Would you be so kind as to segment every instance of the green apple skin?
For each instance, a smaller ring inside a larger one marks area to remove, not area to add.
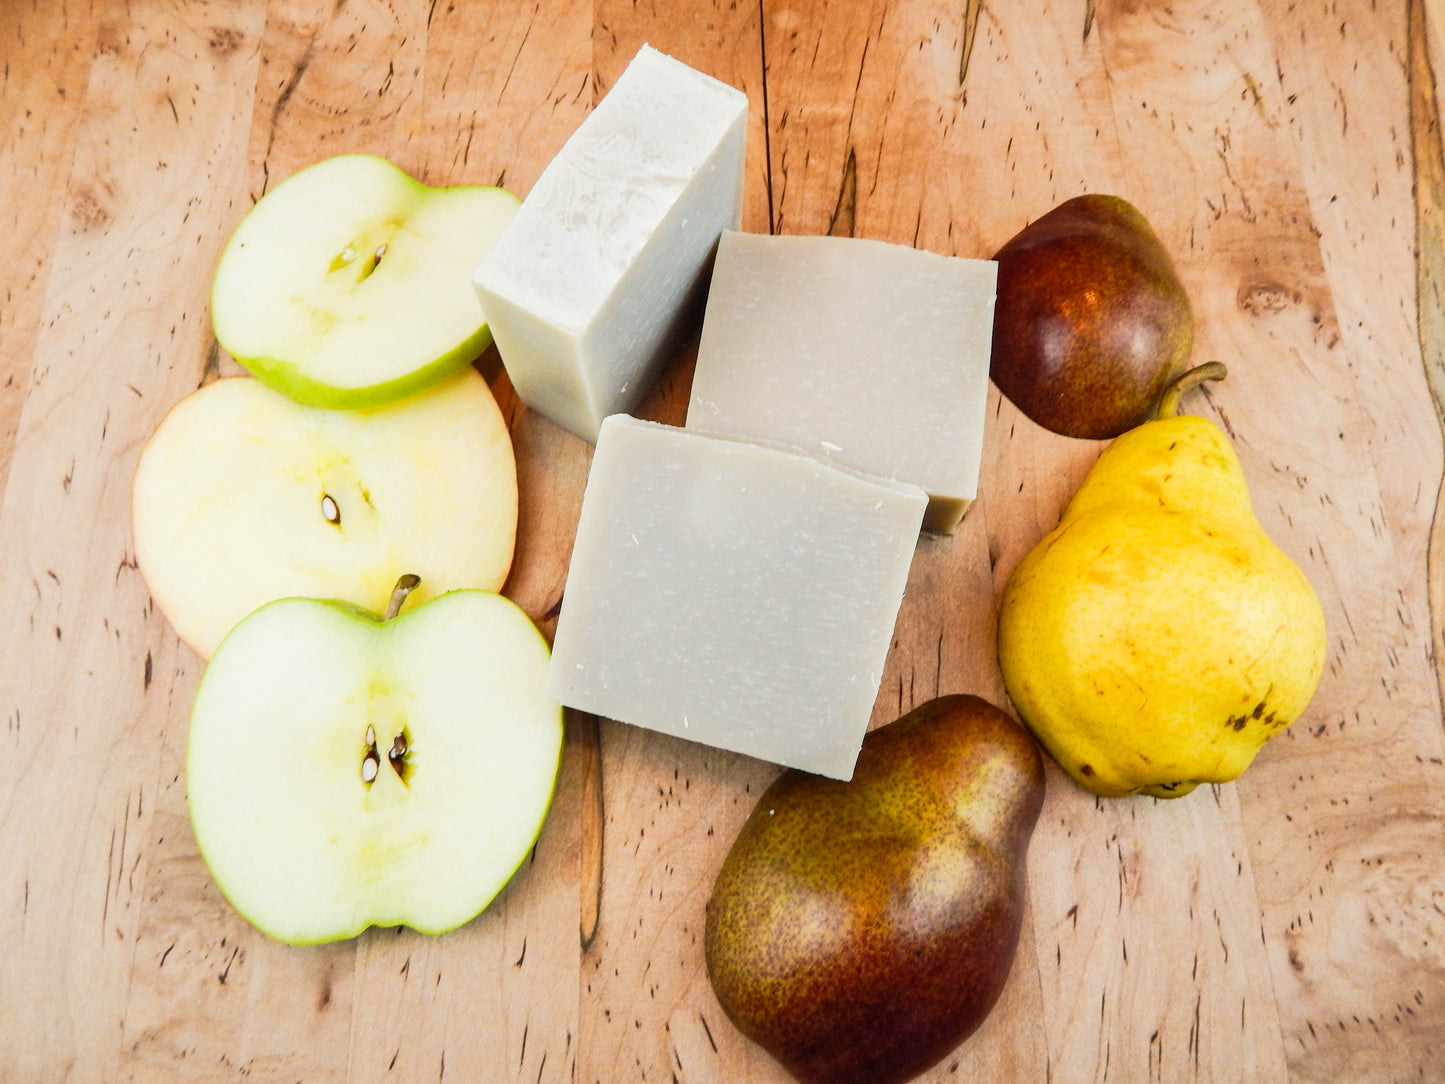
[[[259,606],[279,597],[341,598],[373,611],[383,611],[399,575],[410,571],[423,579],[406,604],[412,608],[438,592],[460,588],[501,589],[514,557],[518,500],[515,455],[507,425],[484,378],[471,366],[412,397],[380,407],[341,412],[305,406],[244,375],[214,381],[176,403],[141,452],[132,488],[132,528],[137,561],[155,602],[183,640],[203,658],[209,658],[226,632]]]
[[[199,849],[222,893],[247,920],[271,937],[289,944],[315,944],[354,937],[369,927],[407,926],[430,935],[454,929],[481,913],[518,871],[539,835],[553,796],[563,737],[563,708],[544,694],[549,646],[528,617],[508,599],[490,592],[463,590],[446,593],[389,621],[346,602],[290,598],[267,604],[227,635],[204,673],[192,708],[187,755],[188,804]],[[397,733],[405,733],[408,746],[398,771],[387,755]],[[373,747],[380,751],[373,780],[366,782],[362,762]]]
[[[213,281],[211,303],[214,330],[220,344],[258,380],[302,403],[338,410],[384,405],[423,390],[473,361],[492,344],[492,336],[469,276],[516,210],[520,200],[505,189],[489,186],[428,187],[386,160],[372,155],[345,155],[324,160],[297,172],[261,198],[240,223],[223,252]]]

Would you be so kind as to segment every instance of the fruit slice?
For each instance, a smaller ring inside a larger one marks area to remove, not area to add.
[[[411,604],[451,588],[500,589],[511,566],[517,523],[516,463],[508,431],[485,380],[469,367],[435,388],[391,406],[355,411],[330,411],[298,404],[246,377],[222,379],[186,397],[170,411],[142,452],[133,489],[133,528],[138,562],[155,601],[180,635],[200,656],[208,658],[222,638],[242,618],[266,602],[289,595],[343,599],[380,613],[399,575],[414,571],[423,581]]]
[[[297,173],[266,194],[242,220],[221,256],[213,285],[212,314],[217,339],[253,376],[302,403],[337,408],[358,408],[393,401],[432,384],[474,360],[491,342],[491,334],[469,277],[514,213],[519,199],[503,189],[478,185],[431,189],[384,159],[367,155],[347,155],[324,160]]]
[[[388,622],[345,603],[292,598],[270,603],[242,622],[224,641],[202,678],[191,717],[187,767],[190,813],[202,855],[224,894],[249,921],[274,938],[291,943],[314,943],[352,937],[369,926],[406,925],[431,934],[460,926],[484,909],[513,875],[538,836],[553,793],[562,742],[562,708],[544,694],[548,645],[526,615],[504,597],[480,590],[447,593]]]

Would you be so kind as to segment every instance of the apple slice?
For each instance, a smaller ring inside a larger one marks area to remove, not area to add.
[[[520,200],[504,189],[484,186],[427,187],[384,159],[365,154],[328,158],[293,175],[264,196],[242,220],[219,259],[210,301],[215,333],[221,345],[261,381],[303,403],[334,408],[358,408],[394,401],[434,383],[474,360],[493,340],[469,276],[515,212]]]
[[[372,926],[405,925],[430,934],[458,927],[482,911],[513,876],[539,834],[553,794],[562,745],[562,708],[544,693],[549,651],[545,640],[523,611],[497,593],[464,590],[444,594],[389,621],[343,602],[290,598],[268,604],[240,623],[224,640],[202,677],[190,720],[186,778],[190,813],[200,851],[219,887],[240,913],[265,933],[286,943],[307,944],[349,938]]]
[[[423,580],[410,605],[454,588],[500,589],[511,567],[517,524],[516,462],[508,430],[486,381],[470,366],[441,384],[396,404],[358,411],[334,411],[301,405],[245,376],[219,380],[188,396],[171,409],[142,452],[134,481],[132,513],[136,558],[155,601],[184,641],[205,659],[235,623],[266,602],[289,595],[341,599],[382,612],[399,575],[414,571]]]

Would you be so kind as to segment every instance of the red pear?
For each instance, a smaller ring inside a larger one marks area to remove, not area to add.
[[[908,1080],[943,1058],[981,1025],[1000,995],[1014,958],[1024,908],[1026,851],[1043,799],[1042,756],[1026,731],[994,706],[977,697],[956,695],[933,700],[866,736],[851,783],[788,770],[766,791],[739,833],[715,883],[706,914],[705,953],[711,983],[728,1018],[802,1082],[888,1084]]]
[[[1072,198],[1021,230],[997,252],[998,282],[990,376],[1003,394],[1038,425],[1068,436],[1101,439],[1115,437],[1143,422],[1164,388],[1186,369],[1193,346],[1193,311],[1167,250],[1143,215],[1127,201],[1115,196],[1092,194]]]

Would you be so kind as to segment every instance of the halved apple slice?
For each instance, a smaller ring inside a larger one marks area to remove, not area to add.
[[[264,196],[242,220],[219,259],[210,306],[219,343],[258,379],[302,403],[335,408],[375,406],[410,395],[473,361],[491,342],[491,333],[469,276],[518,207],[519,199],[502,188],[482,186],[428,188],[385,159],[368,155],[346,155],[327,159],[294,174]]]
[[[368,927],[405,925],[433,934],[461,925],[484,909],[514,874],[537,838],[552,798],[562,745],[562,708],[544,694],[549,648],[524,612],[496,593],[466,590],[448,593],[388,621],[347,604],[295,598],[269,603],[239,624],[222,643],[202,678],[191,716],[187,762],[187,790],[192,822],[203,858],[226,897],[252,924],[285,943],[314,943],[352,937]]]
[[[516,463],[509,432],[487,384],[471,366],[429,390],[388,406],[350,412],[304,406],[245,376],[218,380],[177,403],[142,450],[134,482],[132,519],[137,560],[155,601],[184,641],[205,658],[236,623],[266,602],[289,595],[342,599],[377,612],[383,611],[398,576],[409,571],[423,578],[412,604],[452,588],[500,589],[511,567],[517,524]]]

